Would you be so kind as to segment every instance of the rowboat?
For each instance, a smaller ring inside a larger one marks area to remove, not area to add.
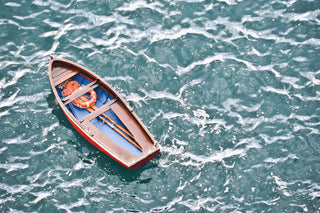
[[[119,93],[100,77],[84,67],[66,59],[56,58],[50,55],[49,70],[49,79],[55,97],[62,110],[75,129],[89,142],[97,148],[125,167],[132,170],[136,169],[154,158],[159,153],[160,148],[154,138],[133,110]]]

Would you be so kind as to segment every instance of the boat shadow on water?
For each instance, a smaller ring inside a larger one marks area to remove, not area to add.
[[[149,162],[133,171],[129,170],[130,169],[125,168],[116,162],[111,158],[95,148],[95,147],[84,139],[73,127],[66,117],[56,101],[54,96],[51,92],[46,98],[48,105],[52,110],[52,114],[58,118],[59,125],[61,125],[71,130],[76,138],[76,140],[68,140],[67,143],[71,144],[75,149],[79,158],[83,163],[88,164],[94,164],[98,167],[104,171],[109,175],[115,175],[119,177],[122,181],[126,182],[130,182],[137,181],[142,183],[146,183],[150,181],[149,179],[144,180],[140,180],[141,173],[146,170],[157,167],[157,165],[154,161],[160,156],[157,156],[154,160]]]
[[[46,100],[50,109],[52,109],[52,114],[55,115],[58,119],[59,125],[61,125],[71,130],[74,130],[73,126],[71,124],[66,117],[56,101],[53,93],[50,93],[46,98]]]

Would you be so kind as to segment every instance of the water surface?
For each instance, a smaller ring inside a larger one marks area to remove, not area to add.
[[[1,212],[128,212],[132,211],[143,212],[320,212],[320,59],[320,2],[316,0],[292,0],[288,1],[220,0],[215,1],[197,0],[158,0],[112,1],[107,0],[85,1],[56,1],[52,0],[16,1],[4,1],[0,5],[0,203]],[[47,75],[49,54],[74,61],[85,66],[101,76],[121,93],[152,133],[161,146],[164,157],[160,155],[141,168],[132,172],[123,168],[83,139],[72,127],[54,99]]]

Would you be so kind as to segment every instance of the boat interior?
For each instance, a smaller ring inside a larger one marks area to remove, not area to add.
[[[62,102],[78,121],[80,125],[93,126],[97,128],[92,128],[92,136],[98,137],[102,140],[106,137],[108,138],[117,145],[138,157],[143,152],[131,143],[114,129],[114,125],[119,125],[131,134],[127,127],[126,127],[122,121],[129,121],[130,119],[126,113],[119,113],[121,110],[118,99],[114,97],[113,93],[99,83],[99,79],[95,79],[90,76],[84,76],[82,72],[76,68],[66,66],[57,65],[52,67],[53,82],[57,92]],[[81,96],[85,96],[89,99],[88,91],[93,90],[97,93],[97,99],[95,103],[96,109],[90,112],[88,109],[75,106],[72,102]],[[62,94],[64,87],[69,81],[77,81],[82,88],[78,90],[66,97]],[[105,116],[102,116],[103,113],[111,119],[111,122],[106,122]]]

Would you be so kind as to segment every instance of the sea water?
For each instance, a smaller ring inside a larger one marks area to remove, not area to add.
[[[91,1],[77,0],[5,0],[0,3],[0,206],[0,212],[320,212],[320,0],[136,0],[132,1],[96,0]],[[92,146],[73,129],[56,102],[50,87],[47,70],[50,55],[71,60],[92,70],[119,91],[145,124],[161,146],[162,154],[135,171],[128,171]]]

